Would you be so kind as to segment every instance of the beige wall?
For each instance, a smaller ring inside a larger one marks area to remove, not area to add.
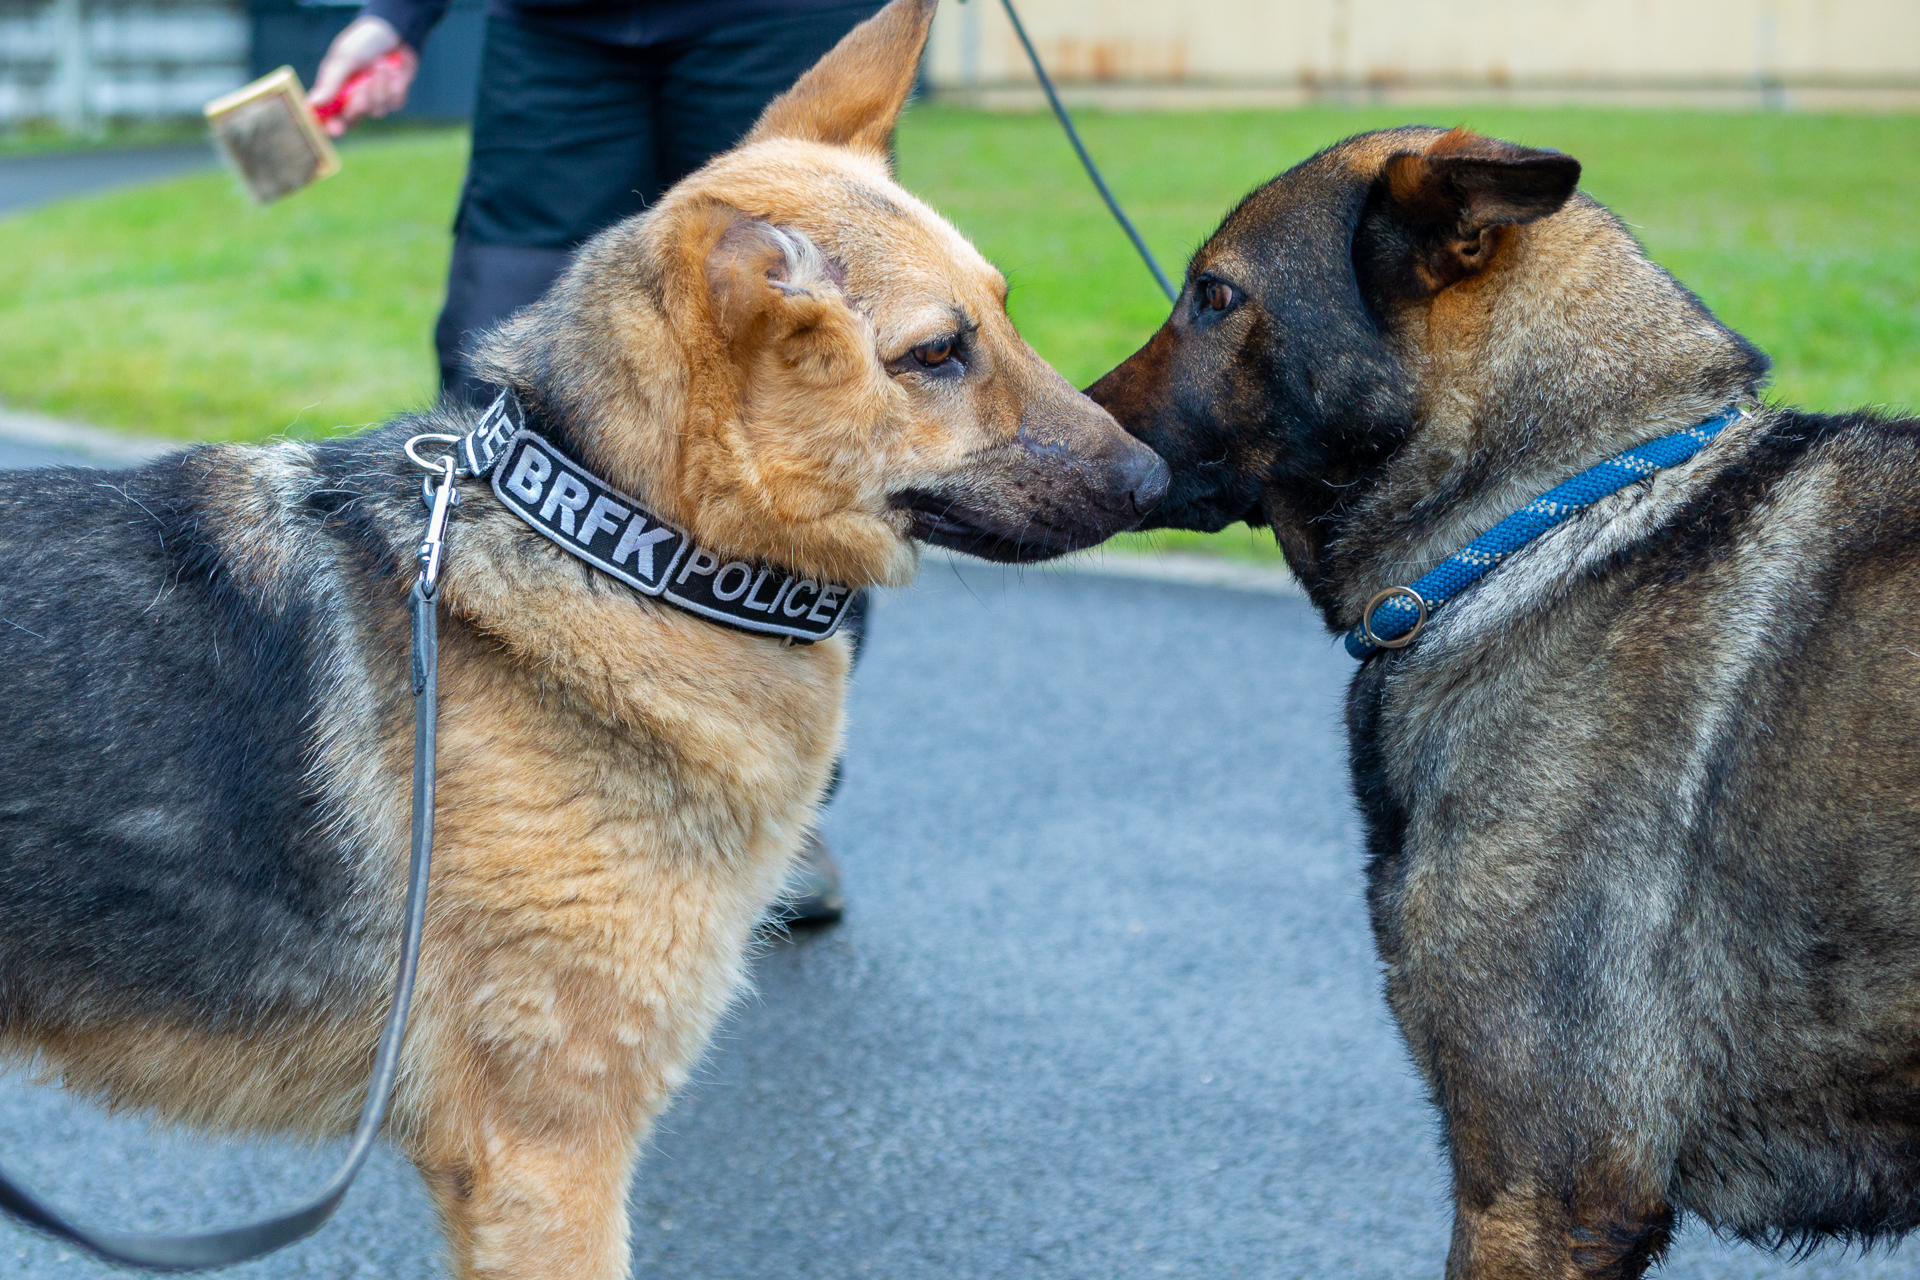
[[[1920,0],[1015,0],[1049,70],[1064,82],[1121,92],[1214,91],[1310,96],[1427,96],[1455,94],[1568,97],[1690,93],[1888,100],[1920,96]],[[1032,77],[999,0],[944,0],[929,55],[929,80],[938,91],[973,95],[1032,85]]]

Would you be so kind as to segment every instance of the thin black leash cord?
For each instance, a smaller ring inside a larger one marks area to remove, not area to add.
[[[108,1262],[156,1271],[187,1271],[234,1265],[272,1253],[313,1233],[333,1215],[371,1151],[383,1121],[397,1073],[421,947],[433,837],[437,715],[437,569],[447,507],[458,500],[452,489],[453,463],[449,457],[421,555],[422,569],[410,597],[415,734],[411,852],[399,966],[389,1010],[381,1033],[357,1128],[339,1171],[316,1197],[297,1209],[260,1222],[193,1235],[163,1236],[81,1229],[0,1173],[0,1209],[30,1226],[92,1252]]]
[[[1134,225],[1120,206],[1084,145],[1037,53],[1013,5],[1012,0],[1000,0],[1034,69],[1052,109],[1098,192],[1144,261],[1170,302],[1179,294]]]

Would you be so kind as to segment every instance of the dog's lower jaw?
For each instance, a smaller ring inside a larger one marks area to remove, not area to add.
[[[1018,537],[1008,537],[985,530],[945,511],[915,508],[911,513],[911,535],[918,542],[992,561],[1006,563],[1029,563],[1053,558],[1072,549],[1044,539],[1047,531],[1031,528]]]
[[[920,542],[992,562],[1018,564],[1041,562],[1090,547],[1131,526],[1116,517],[1110,525],[1105,523],[1063,528],[1033,520],[1015,528],[992,528],[991,516],[962,510],[958,499],[913,491],[896,496],[895,500],[911,517],[911,536]]]

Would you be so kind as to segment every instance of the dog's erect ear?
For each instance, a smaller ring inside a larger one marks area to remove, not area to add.
[[[1582,170],[1578,160],[1553,150],[1527,148],[1457,128],[1439,138],[1423,152],[1395,156],[1383,167],[1382,184],[1391,212],[1417,247],[1411,266],[1420,291],[1434,292],[1480,271],[1492,257],[1498,228],[1531,222],[1557,212],[1574,193]]]
[[[776,138],[791,138],[847,146],[886,157],[895,123],[911,91],[936,6],[936,0],[892,0],[885,8],[853,29],[784,94],[769,105],[744,141],[751,143]]]

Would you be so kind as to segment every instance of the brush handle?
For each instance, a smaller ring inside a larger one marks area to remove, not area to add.
[[[348,78],[336,94],[324,102],[313,105],[312,112],[316,120],[324,122],[337,116],[344,111],[349,94],[373,75],[375,71],[384,66],[400,66],[404,60],[401,50],[396,49],[384,55],[373,64],[358,71]]]

